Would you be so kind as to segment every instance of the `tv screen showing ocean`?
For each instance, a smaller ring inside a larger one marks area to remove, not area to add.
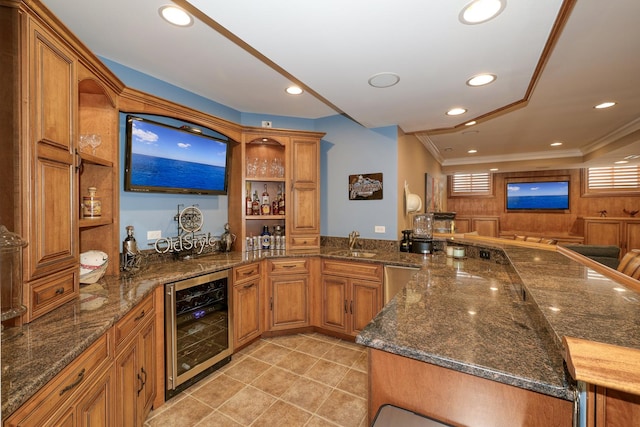
[[[225,182],[225,171],[223,167],[176,160],[133,153],[131,157],[131,184],[135,186],[150,187],[159,187],[183,189],[208,190],[223,191]]]
[[[569,209],[569,197],[566,195],[558,195],[554,196],[548,195],[550,196],[509,196],[507,203],[507,209]]]

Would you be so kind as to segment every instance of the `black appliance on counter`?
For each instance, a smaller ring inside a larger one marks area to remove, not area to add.
[[[414,216],[411,243],[411,253],[428,254],[433,253],[433,214],[430,213],[416,215]]]
[[[400,243],[399,251],[403,252],[410,252],[411,248],[411,238],[412,230],[406,229],[408,230],[402,230],[403,237]]]
[[[232,352],[232,334],[229,302],[229,270],[224,270],[165,285],[165,325],[166,367],[165,398],[168,399],[230,361]]]

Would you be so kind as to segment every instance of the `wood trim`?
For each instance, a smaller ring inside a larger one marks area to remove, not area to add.
[[[573,378],[577,380],[633,394],[640,395],[640,350],[564,336],[563,342],[567,367]]]

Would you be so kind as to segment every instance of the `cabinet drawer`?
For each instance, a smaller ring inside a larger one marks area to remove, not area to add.
[[[108,331],[50,381],[22,406],[4,423],[4,427],[43,425],[53,412],[58,410],[65,405],[71,405],[75,402],[69,400],[74,396],[78,395],[77,391],[85,388],[92,383],[94,377],[108,369],[111,358],[110,334]]]
[[[322,260],[322,274],[333,274],[346,277],[360,278],[369,280],[382,281],[383,268],[381,264],[362,262],[350,262],[327,260]]]
[[[308,273],[309,269],[308,264],[308,258],[300,258],[298,259],[293,259],[271,260],[268,261],[269,271],[272,274],[291,274]]]
[[[30,321],[50,311],[77,296],[78,292],[78,288],[76,276],[78,272],[78,268],[73,268],[30,283],[29,288]]]
[[[307,236],[290,236],[290,244],[289,249],[295,249],[316,248],[320,247],[320,235],[309,235]]]
[[[137,330],[144,321],[154,315],[154,301],[151,295],[147,297],[134,308],[124,317],[114,325],[116,348],[117,352],[120,347],[129,337],[134,336]]]
[[[234,283],[253,278],[260,275],[260,263],[253,263],[251,264],[242,266],[234,268]]]

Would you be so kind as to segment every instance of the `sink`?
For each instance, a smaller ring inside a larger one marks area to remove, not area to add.
[[[346,250],[348,251],[341,251],[336,255],[343,256],[351,257],[364,258],[370,258],[376,256],[377,254],[373,252],[359,251],[350,251]]]

